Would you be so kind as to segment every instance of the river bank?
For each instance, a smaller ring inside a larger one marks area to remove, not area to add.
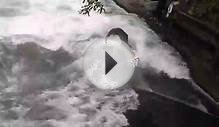
[[[170,20],[164,20],[160,21],[157,17],[156,14],[150,11],[145,11],[145,9],[141,9],[141,11],[137,11],[132,9],[132,8],[136,8],[140,9],[142,5],[142,3],[137,1],[137,4],[133,5],[128,1],[118,0],[114,0],[116,3],[130,13],[134,13],[138,15],[139,17],[144,18],[145,21],[154,32],[160,37],[162,41],[166,42],[170,45],[174,47],[181,55],[183,57],[184,61],[186,61],[190,70],[191,77],[193,78],[196,83],[197,84],[205,91],[217,101],[219,101],[219,87],[218,64],[219,62],[217,52],[218,52],[217,45],[216,47],[207,42],[202,40],[186,30],[179,26],[174,22]]]

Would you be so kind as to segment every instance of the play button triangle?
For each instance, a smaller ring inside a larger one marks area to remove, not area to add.
[[[117,63],[105,50],[105,75],[109,74],[108,73]]]

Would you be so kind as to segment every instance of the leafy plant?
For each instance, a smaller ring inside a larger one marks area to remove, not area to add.
[[[106,12],[105,11],[103,4],[98,0],[83,0],[82,3],[86,5],[84,5],[82,6],[80,11],[78,12],[81,14],[87,15],[90,16],[90,11],[93,10],[100,13],[101,15],[102,12]]]
[[[199,19],[207,22],[215,26],[218,26],[219,20],[219,8],[218,4],[219,6],[219,1],[217,0],[193,0],[193,3],[191,7],[188,12],[189,12],[189,14]]]

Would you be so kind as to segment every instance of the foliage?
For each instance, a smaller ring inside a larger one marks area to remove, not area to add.
[[[197,17],[195,18],[199,18],[199,19],[209,23],[212,25],[217,26],[219,23],[219,0],[193,0],[193,3],[190,9],[189,10],[189,14],[192,14],[190,15]]]
[[[83,0],[83,2],[81,3],[86,4],[82,6],[80,11],[78,12],[81,14],[87,15],[90,16],[90,11],[93,10],[100,13],[105,12],[105,10],[103,4],[98,0]]]

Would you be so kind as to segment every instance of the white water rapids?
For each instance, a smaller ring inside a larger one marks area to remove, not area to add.
[[[119,27],[125,30],[129,35],[130,42],[137,46],[137,55],[141,60],[142,68],[153,68],[154,73],[165,72],[170,78],[181,79],[186,79],[190,80],[188,69],[178,53],[165,42],[161,42],[157,35],[148,27],[146,23],[133,14],[129,14],[119,7],[112,1],[105,1],[106,14],[98,14],[93,12],[90,17],[78,14],[78,10],[80,9],[82,0],[0,0],[0,96],[0,127],[97,127],[119,127],[128,125],[128,121],[123,114],[128,109],[137,109],[138,104],[137,93],[131,88],[127,88],[109,91],[104,91],[97,89],[88,81],[83,72],[81,65],[82,56],[87,47],[93,42],[103,38],[109,29],[115,27]],[[141,88],[152,91],[146,81],[142,81],[145,86],[141,86]],[[206,111],[204,107],[197,104],[197,108]]]

